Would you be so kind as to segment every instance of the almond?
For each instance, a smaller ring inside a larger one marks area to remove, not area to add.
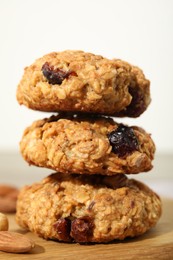
[[[20,253],[29,252],[35,246],[34,242],[24,235],[23,235],[19,233],[7,231],[0,231],[0,250],[5,252],[16,253]]]
[[[19,190],[17,189],[15,190],[10,192],[6,197],[11,198],[13,200],[17,200],[18,194],[19,194]]]
[[[11,194],[11,193],[18,192],[18,189],[12,186],[8,185],[1,184],[0,187],[0,197],[5,197]]]
[[[4,213],[14,213],[16,210],[16,204],[17,198],[19,191],[18,189],[14,187],[9,185],[5,185],[1,184],[0,187],[0,211]]]
[[[7,231],[8,229],[9,224],[7,216],[1,213],[0,214],[0,231]]]
[[[5,213],[14,213],[16,210],[16,200],[10,199],[12,198],[4,197],[5,198],[0,197],[0,212]]]

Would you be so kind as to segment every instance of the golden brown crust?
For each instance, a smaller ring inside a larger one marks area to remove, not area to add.
[[[69,175],[57,173],[46,178],[41,182],[23,188],[20,193],[17,205],[17,213],[16,218],[19,225],[47,239],[51,239],[67,241],[86,242],[108,242],[115,239],[123,239],[127,237],[132,237],[140,235],[144,233],[156,224],[161,214],[161,202],[158,196],[144,184],[134,180],[129,180],[123,175],[119,175],[106,177],[97,175],[93,176],[79,175]]]
[[[48,54],[37,60],[30,66],[26,68],[23,76],[18,86],[17,93],[17,99],[20,104],[23,104],[30,108],[37,110],[57,112],[64,111],[82,112],[95,113],[107,115],[137,117],[146,110],[150,102],[150,83],[145,77],[142,71],[138,68],[131,65],[126,62],[117,59],[111,60],[104,58],[101,56],[83,52],[84,51],[72,51],[68,50],[61,52],[55,52]],[[68,76],[63,80],[61,84],[53,84],[49,83],[43,72],[42,68],[45,63],[49,64],[51,68],[63,70]]]
[[[35,122],[29,127],[25,131],[22,139],[20,145],[21,152],[25,160],[34,165],[50,168],[64,173],[99,174],[113,175],[119,173],[127,174],[134,173],[132,174],[150,170],[152,167],[152,162],[155,150],[155,146],[149,134],[139,127],[132,127],[139,146],[138,149],[126,154],[125,156],[120,156],[112,150],[112,146],[109,141],[108,134],[117,129],[118,124],[111,119],[101,117],[93,118],[88,118],[77,116],[60,116],[54,116],[48,119],[40,120]]]

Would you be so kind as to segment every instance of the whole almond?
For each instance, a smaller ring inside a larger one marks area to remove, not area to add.
[[[9,224],[7,216],[2,213],[0,213],[0,231],[7,231],[8,229]]]
[[[5,213],[14,213],[16,210],[16,200],[6,197],[0,197],[0,212]]]
[[[12,186],[8,185],[0,184],[0,212],[7,213],[14,213],[16,210],[16,204],[17,198],[19,191],[18,189]]]
[[[0,197],[5,197],[12,193],[17,192],[18,192],[18,189],[14,187],[9,185],[1,184],[0,187]]]
[[[2,251],[12,253],[20,253],[29,252],[35,246],[34,242],[24,235],[23,235],[19,233],[7,231],[0,231],[0,251]]]
[[[13,200],[17,200],[18,194],[19,194],[19,190],[17,189],[12,191],[5,197],[7,197]]]

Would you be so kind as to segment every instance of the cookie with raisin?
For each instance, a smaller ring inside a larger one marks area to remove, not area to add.
[[[17,222],[20,226],[33,232],[46,239],[50,239],[67,242],[87,243],[92,242],[98,243],[111,241],[117,239],[122,240],[128,237],[135,237],[143,234],[150,229],[155,226],[161,215],[161,202],[159,196],[141,182],[129,179],[124,175],[118,174],[115,176],[107,176],[95,175],[91,176],[85,175],[71,175],[59,173],[55,173],[47,177],[42,181],[29,186],[24,187],[21,191],[18,198],[16,218]]]
[[[50,168],[57,171],[67,173],[93,174],[114,175],[118,173],[125,174],[133,174],[148,171],[152,168],[152,161],[154,157],[155,147],[154,143],[150,135],[141,128],[136,126],[131,127],[126,125],[114,122],[114,120],[109,118],[92,116],[89,117],[85,116],[60,114],[60,115],[41,120],[35,122],[25,130],[20,145],[20,150],[25,160],[29,163],[37,166]]]
[[[79,113],[80,112],[117,116],[121,117],[125,116],[132,117],[137,117],[145,111],[151,101],[150,94],[150,82],[145,77],[141,69],[128,63],[118,59],[108,59],[101,56],[81,51],[66,50],[62,52],[54,52],[46,55],[38,59],[31,65],[26,67],[22,78],[17,89],[17,98],[18,102],[32,109],[37,110],[53,112],[68,111]]]

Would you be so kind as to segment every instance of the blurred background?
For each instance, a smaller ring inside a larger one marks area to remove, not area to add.
[[[30,65],[36,59],[47,53],[54,51],[61,51],[67,49],[79,49],[97,54],[100,54],[108,58],[120,58],[129,62],[142,68],[146,76],[151,82],[151,90],[152,102],[147,111],[136,119],[117,119],[118,122],[124,122],[130,124],[142,126],[146,131],[150,132],[157,146],[157,154],[168,154],[171,162],[173,158],[173,118],[172,114],[173,92],[173,1],[169,0],[152,0],[148,1],[140,0],[90,0],[86,1],[78,0],[48,0],[15,0],[11,1],[7,0],[0,0],[0,31],[1,35],[0,48],[0,55],[1,59],[0,63],[1,81],[0,86],[1,90],[0,99],[1,122],[0,133],[0,146],[1,154],[12,152],[19,155],[19,142],[25,128],[35,120],[50,116],[50,114],[33,111],[17,104],[16,97],[16,88],[22,76],[24,67]],[[5,160],[1,155],[1,165]],[[9,161],[9,165],[15,162]]]

